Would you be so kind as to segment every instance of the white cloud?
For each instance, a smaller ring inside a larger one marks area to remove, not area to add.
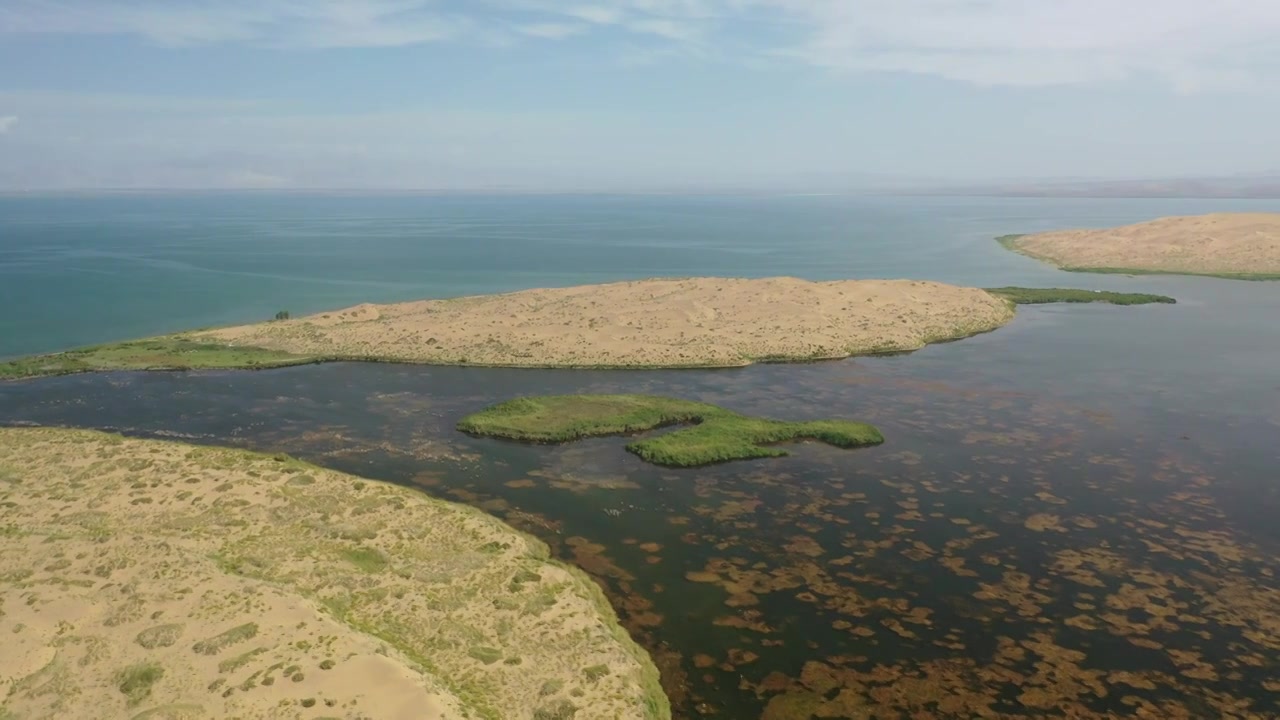
[[[670,40],[681,41],[689,41],[699,38],[701,34],[699,25],[693,22],[675,20],[671,19],[656,19],[650,18],[631,21],[626,23],[627,28],[636,33],[653,35]]]
[[[580,23],[568,23],[546,22],[524,25],[518,28],[520,33],[528,36],[546,39],[561,39],[582,34],[590,28]]]
[[[1274,38],[1280,35],[1280,3],[1268,0],[1029,0],[751,0],[759,6],[805,22],[808,30],[782,53],[822,67],[854,71],[894,71],[930,75],[980,84],[1026,86],[1102,82],[1136,76],[1154,76],[1183,89],[1266,78],[1276,69],[1280,56]]]
[[[404,46],[442,40],[459,35],[470,25],[464,14],[439,12],[434,3],[415,0],[61,0],[6,0],[6,7],[0,9],[0,33],[91,34],[127,34],[141,36],[157,44],[177,46],[235,43],[321,48]]]
[[[495,35],[553,40],[587,32],[625,32],[654,44],[692,45],[747,62],[769,57],[841,72],[892,72],[918,74],[983,85],[1026,86],[1101,83],[1131,78],[1155,78],[1179,90],[1238,88],[1270,82],[1280,71],[1280,1],[1272,0],[588,0],[576,3],[560,0],[3,0],[0,4],[0,33],[132,34],[166,46],[229,43],[313,47],[401,46],[448,40],[494,45]]]
[[[7,134],[17,123],[19,119],[17,116],[10,115],[8,116],[0,116],[0,134]]]
[[[597,6],[576,6],[568,8],[562,11],[565,15],[596,24],[606,25],[619,23],[625,15],[619,7]]]

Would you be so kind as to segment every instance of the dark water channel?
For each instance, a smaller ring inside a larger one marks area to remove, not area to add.
[[[1175,307],[1030,309],[1002,331],[906,356],[723,371],[607,372],[495,370],[340,364],[253,373],[123,374],[72,377],[0,385],[0,423],[68,425],[289,453],[332,468],[417,487],[483,508],[540,537],[602,582],[630,631],[653,652],[680,717],[715,714],[725,718],[1280,717],[1280,476],[1280,287],[1187,280],[1169,283],[1184,302]],[[739,411],[790,419],[846,417],[877,423],[889,440],[883,447],[847,452],[815,444],[795,445],[793,457],[688,470],[657,469],[624,452],[619,437],[540,448],[467,437],[452,430],[460,416],[519,394],[645,391],[713,402]]]

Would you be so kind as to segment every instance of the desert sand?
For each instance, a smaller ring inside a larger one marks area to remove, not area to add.
[[[1223,213],[1200,216],[1170,217],[1139,224],[1104,230],[1070,230],[1024,236],[1009,241],[1011,249],[1069,270],[1101,270],[1192,274],[1258,276],[1280,275],[1280,214],[1243,214]]]
[[[0,718],[339,718],[402,719],[571,717],[612,718],[670,718],[651,660],[622,631],[601,593],[585,575],[547,560],[546,546],[473,509],[436,500],[414,491],[317,468],[288,458],[56,429],[0,429]]]
[[[1012,305],[979,289],[908,280],[878,280],[813,282],[792,278],[749,279],[695,278],[650,280],[556,289],[538,289],[498,295],[356,307],[287,321],[277,321],[192,334],[194,340],[279,350],[300,355],[355,357],[412,362],[535,367],[625,367],[740,366],[759,361],[829,359],[869,353],[915,350],[929,343],[959,338],[999,328],[1014,317]]]

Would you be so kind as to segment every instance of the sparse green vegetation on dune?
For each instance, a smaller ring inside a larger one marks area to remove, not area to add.
[[[21,358],[0,363],[0,380],[101,371],[146,370],[244,369],[280,367],[318,362],[320,358],[281,351],[197,341],[181,335],[174,335],[87,347],[63,352]]]
[[[0,427],[0,634],[6,646],[0,654],[0,717],[79,717],[142,718],[242,718],[393,717],[411,704],[424,717],[479,720],[551,718],[571,701],[589,716],[625,720],[670,720],[670,709],[652,661],[626,634],[600,588],[581,571],[550,560],[548,547],[471,508],[445,503],[412,490],[345,475],[279,456],[58,429]]]
[[[1080,229],[1000,236],[995,240],[1006,249],[1052,265],[1065,272],[1135,275],[1183,275],[1247,281],[1280,281],[1280,257],[1276,240],[1280,235],[1280,213],[1217,213],[1202,216],[1170,217],[1110,229]]]
[[[673,425],[693,424],[689,427],[628,444],[627,450],[649,462],[670,467],[693,467],[735,460],[786,456],[788,452],[771,444],[800,440],[816,440],[841,448],[854,448],[880,444],[885,440],[879,431],[869,424],[844,420],[789,422],[747,416],[704,403],[647,395],[570,395],[522,398],[503,403],[464,418],[458,425],[460,431],[482,436],[537,443],[561,443],[589,437],[635,433]]]
[[[1005,298],[1016,304],[1083,303],[1103,303],[1119,305],[1164,304],[1173,304],[1177,302],[1174,298],[1161,295],[1141,293],[1122,293],[1118,292],[1078,289],[1050,288],[1000,287],[1002,288],[988,288],[987,292]]]

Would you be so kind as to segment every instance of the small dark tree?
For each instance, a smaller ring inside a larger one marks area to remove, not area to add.
[[[279,321],[282,320],[286,320],[290,319],[290,315],[289,311],[285,310],[281,310],[275,314],[275,320]]]

